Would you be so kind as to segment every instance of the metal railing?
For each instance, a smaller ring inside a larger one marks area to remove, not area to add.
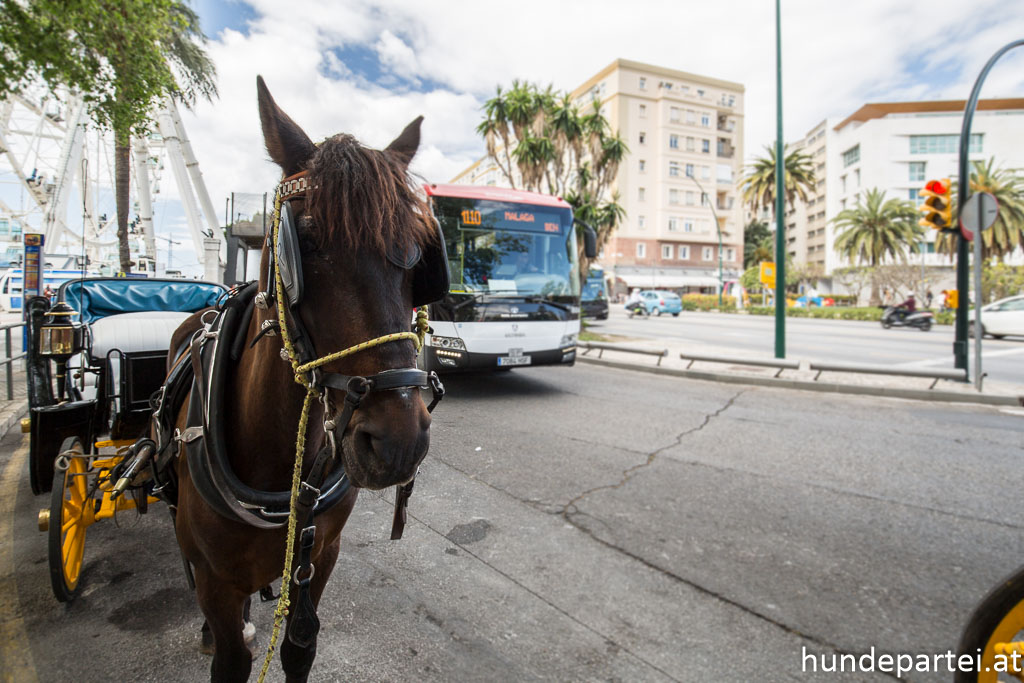
[[[598,359],[602,358],[603,351],[607,350],[638,354],[656,356],[658,357],[657,365],[660,366],[662,359],[668,356],[669,352],[667,348],[659,350],[640,347],[634,347],[611,343],[580,341],[577,345],[585,349],[580,355],[586,355],[592,350],[599,350]]]
[[[695,362],[708,362],[778,368],[778,372],[773,376],[778,377],[785,369],[799,369],[799,361],[782,359],[760,359],[734,356],[712,355],[704,355],[684,353],[680,353],[680,359],[690,361],[686,369],[690,369]]]
[[[890,366],[842,363],[834,363],[811,361],[808,366],[809,370],[818,371],[813,380],[817,381],[823,372],[845,372],[865,374],[894,375],[913,377],[930,378],[934,380],[928,389],[934,388],[939,380],[944,379],[965,382],[967,379],[965,370],[952,370],[913,368],[903,368]]]
[[[6,355],[4,359],[0,361],[5,367],[7,400],[13,400],[13,372],[12,365],[14,361],[22,359],[26,356],[24,350],[16,356],[12,356],[13,349],[12,340],[12,330],[25,327],[25,322],[19,322],[0,325],[0,330],[3,330],[5,335],[5,345]]]

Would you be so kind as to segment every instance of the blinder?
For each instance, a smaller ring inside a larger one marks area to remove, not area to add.
[[[402,255],[395,248],[389,252],[388,259],[398,267],[412,271],[412,305],[417,308],[440,300],[448,293],[450,284],[449,267],[443,234],[439,221],[432,216],[435,233],[424,249],[415,244]],[[301,303],[303,296],[303,275],[299,242],[294,213],[289,201],[283,201],[281,207],[278,240],[274,253],[278,259],[284,291],[281,295],[288,300],[289,307],[294,308]]]

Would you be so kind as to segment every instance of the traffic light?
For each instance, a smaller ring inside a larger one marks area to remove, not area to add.
[[[917,209],[925,215],[919,221],[919,225],[930,229],[942,230],[952,228],[952,212],[950,186],[950,179],[946,178],[939,180],[930,180],[918,195],[926,201]]]

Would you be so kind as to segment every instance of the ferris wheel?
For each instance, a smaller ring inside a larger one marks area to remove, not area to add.
[[[93,126],[83,99],[67,91],[56,95],[41,87],[0,101],[0,215],[19,223],[24,230],[44,233],[47,253],[85,254],[92,264],[117,264],[116,207],[114,199],[114,147],[112,135]],[[130,234],[133,258],[143,271],[156,272],[157,265],[156,235],[154,228],[154,204],[168,165],[205,278],[219,281],[225,256],[224,238],[200,170],[175,103],[169,99],[153,111],[154,130],[146,136],[134,136],[131,141],[130,190],[132,204]]]

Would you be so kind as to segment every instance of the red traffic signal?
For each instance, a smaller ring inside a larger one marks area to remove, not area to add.
[[[950,188],[951,184],[950,179],[945,179],[929,181],[919,195],[926,201],[917,209],[925,215],[918,221],[920,226],[938,230],[952,228],[952,215]]]

